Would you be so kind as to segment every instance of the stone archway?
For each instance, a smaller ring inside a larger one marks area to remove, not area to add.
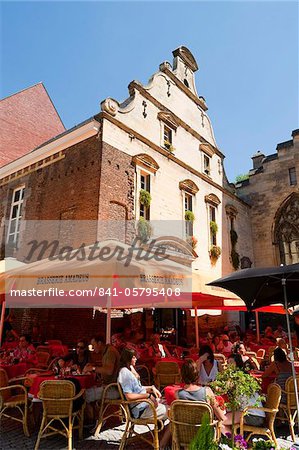
[[[293,193],[284,201],[278,210],[275,217],[274,232],[274,241],[278,248],[280,263],[285,264],[299,263],[299,194]]]

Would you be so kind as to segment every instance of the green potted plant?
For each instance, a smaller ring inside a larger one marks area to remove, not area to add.
[[[213,245],[212,245],[209,252],[210,253],[210,257],[212,260],[216,260],[220,257],[221,253],[221,248],[219,246]]]
[[[218,226],[216,222],[214,221],[210,221],[210,230],[212,235],[215,236],[217,234],[218,230]]]
[[[231,364],[225,371],[218,373],[215,381],[211,383],[211,386],[217,395],[225,395],[227,399],[225,403],[226,408],[232,411],[232,435],[231,437],[233,443],[234,441],[234,434],[235,414],[237,410],[240,410],[242,402],[242,398],[246,397],[250,398],[257,392],[260,390],[260,386],[257,380],[249,374],[245,373]]]
[[[175,149],[172,144],[172,143],[167,140],[164,141],[164,146],[168,151],[172,153],[172,151],[173,153]]]
[[[188,221],[193,222],[195,220],[195,216],[193,212],[189,210],[186,210],[185,213],[185,220]]]
[[[218,450],[218,445],[214,439],[214,428],[210,425],[210,421],[209,414],[205,413],[202,418],[201,425],[197,433],[194,438],[190,443],[189,450]]]
[[[142,217],[141,216],[137,224],[137,234],[139,238],[142,242],[147,242],[150,237],[152,233],[152,229],[150,224],[149,221],[147,221]]]
[[[143,189],[141,189],[139,195],[139,199],[140,203],[146,207],[149,207],[151,203],[151,196],[149,192]]]

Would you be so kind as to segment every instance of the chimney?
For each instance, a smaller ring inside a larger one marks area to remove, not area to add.
[[[261,167],[262,166],[262,162],[265,157],[265,155],[259,151],[257,151],[252,157],[253,165],[253,169],[257,169]]]

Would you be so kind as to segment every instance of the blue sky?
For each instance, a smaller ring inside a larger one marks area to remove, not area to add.
[[[251,157],[258,149],[267,154],[275,153],[277,143],[291,139],[291,131],[298,127],[298,4],[294,2],[195,2],[94,2],[2,2],[1,51],[1,98],[39,82],[43,81],[66,127],[69,128],[98,112],[100,101],[109,96],[121,101],[128,96],[127,86],[131,80],[136,79],[146,83],[151,74],[158,70],[159,63],[166,60],[172,61],[172,51],[180,45],[186,45],[196,58],[200,69],[196,75],[198,93],[206,98],[218,146],[226,156],[225,167],[229,179],[233,181],[236,175],[247,172],[251,167]]]

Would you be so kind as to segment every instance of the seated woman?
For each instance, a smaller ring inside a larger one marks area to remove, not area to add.
[[[276,379],[275,382],[285,391],[285,383],[288,378],[292,376],[292,365],[287,359],[286,352],[278,346],[274,351],[274,360],[266,370],[262,376],[264,378],[272,375],[276,375]],[[281,402],[285,404],[286,398],[286,394],[282,393]]]
[[[137,360],[135,350],[125,348],[121,354],[120,365],[120,369],[117,381],[121,386],[126,398],[128,401],[135,400],[141,400],[146,399],[151,401],[156,409],[158,419],[163,420],[167,420],[167,413],[166,406],[160,402],[161,394],[155,386],[141,386],[140,379],[135,369],[136,362]],[[131,404],[131,409],[132,415],[136,418],[152,418],[153,412],[151,406],[146,402],[139,402],[135,404]],[[160,448],[163,449],[167,444],[170,437],[170,430],[166,426],[164,434],[160,442]]]
[[[72,370],[75,370],[81,373],[89,361],[89,355],[88,346],[87,342],[83,339],[79,339],[77,343],[76,350],[75,352],[71,354],[66,356],[63,358],[66,362],[70,362],[70,363]]]
[[[202,385],[207,385],[216,379],[217,374],[223,370],[222,366],[219,361],[215,360],[213,352],[209,345],[205,345],[200,348],[199,353],[199,358],[196,362],[197,367],[199,376],[198,382]]]
[[[165,405],[161,404],[157,401],[161,398],[161,394],[155,386],[141,386],[140,379],[135,369],[137,358],[134,350],[125,348],[122,352],[120,362],[120,369],[118,377],[118,380],[128,401],[131,400],[150,399],[154,404],[156,408],[158,417],[162,419],[167,417]],[[133,416],[137,418],[141,417],[143,418],[151,416],[151,410],[148,403],[141,403],[136,404],[131,408]]]
[[[171,357],[171,355],[167,348],[162,344],[160,342],[160,335],[158,334],[153,334],[151,337],[151,344],[148,349],[148,353],[149,357],[163,358],[167,357]]]
[[[250,356],[246,355],[246,349],[243,343],[241,342],[234,345],[232,356],[231,354],[231,356],[228,361],[229,364],[233,364],[234,365],[245,372],[249,372],[252,370],[257,370],[258,368],[256,364],[252,358]]]
[[[230,431],[230,427],[232,423],[232,417],[231,413],[225,413],[219,406],[213,392],[209,387],[198,385],[197,382],[198,377],[197,366],[193,360],[189,359],[183,365],[181,369],[181,377],[184,384],[184,387],[177,392],[178,399],[192,401],[201,401],[209,403],[212,407],[215,415],[218,419],[222,421],[222,432],[225,433]],[[240,414],[238,411],[235,415],[235,423],[238,423],[240,419]]]

